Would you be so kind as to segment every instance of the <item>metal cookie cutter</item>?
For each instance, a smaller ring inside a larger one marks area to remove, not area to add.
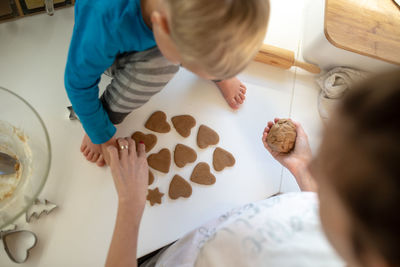
[[[6,229],[2,230],[0,230],[0,239],[2,239],[4,248],[9,258],[14,262],[19,264],[22,263],[26,262],[29,256],[30,250],[34,248],[36,246],[37,242],[37,237],[33,232],[25,230],[16,230],[17,226],[16,225],[12,225]],[[21,257],[20,253],[18,253],[12,249],[15,247],[12,247],[8,246],[16,243],[11,241],[13,240],[11,239],[17,238],[22,235],[25,235],[25,239],[27,237],[31,239],[31,240],[30,244],[17,244],[19,248],[24,245],[28,246],[25,249],[25,254]]]
[[[53,16],[54,14],[54,1],[52,0],[44,0],[45,6],[46,11],[49,16]]]
[[[57,208],[57,205],[45,199],[44,200],[36,199],[33,205],[26,211],[25,216],[26,222],[29,223],[33,217],[37,219],[44,214],[48,215],[51,212],[56,208]]]
[[[72,120],[78,120],[79,122],[79,119],[74,111],[72,106],[68,106],[67,108],[69,112],[69,119]]]

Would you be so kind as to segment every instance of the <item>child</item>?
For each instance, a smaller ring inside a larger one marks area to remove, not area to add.
[[[111,144],[115,144],[115,124],[119,124],[133,110],[141,106],[164,87],[179,69],[179,64],[202,77],[215,81],[229,105],[236,110],[245,99],[246,87],[234,76],[246,67],[252,59],[263,41],[267,26],[269,10],[268,0],[116,0],[77,0],[75,8],[75,24],[65,72],[65,85],[70,101],[86,132],[81,147],[81,151],[89,161],[95,162],[100,166],[105,164],[103,149]],[[102,96],[98,98],[100,76],[108,69],[114,78]]]

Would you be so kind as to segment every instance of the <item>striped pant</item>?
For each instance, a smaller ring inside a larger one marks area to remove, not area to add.
[[[100,99],[104,108],[113,124],[120,124],[129,113],[145,104],[151,97],[162,90],[165,86],[174,76],[179,71],[179,66],[171,63],[163,56],[157,47],[155,47],[145,51],[128,53],[118,56],[114,63],[105,73],[113,78],[111,82],[107,87]]]

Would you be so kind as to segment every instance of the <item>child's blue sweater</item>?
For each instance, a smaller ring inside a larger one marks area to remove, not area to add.
[[[99,92],[98,83],[103,72],[112,65],[117,55],[125,52],[146,50],[156,45],[152,32],[143,21],[140,4],[140,0],[77,0],[75,7],[75,23],[65,71],[65,85],[68,96],[86,132],[94,144],[104,143],[114,136],[116,129],[109,119],[99,99]]]

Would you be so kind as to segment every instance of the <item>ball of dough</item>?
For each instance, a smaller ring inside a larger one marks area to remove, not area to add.
[[[293,122],[288,119],[281,119],[273,125],[268,134],[266,140],[268,145],[272,150],[277,152],[286,153],[290,152],[293,148],[295,144],[296,138],[297,136],[296,127]]]

